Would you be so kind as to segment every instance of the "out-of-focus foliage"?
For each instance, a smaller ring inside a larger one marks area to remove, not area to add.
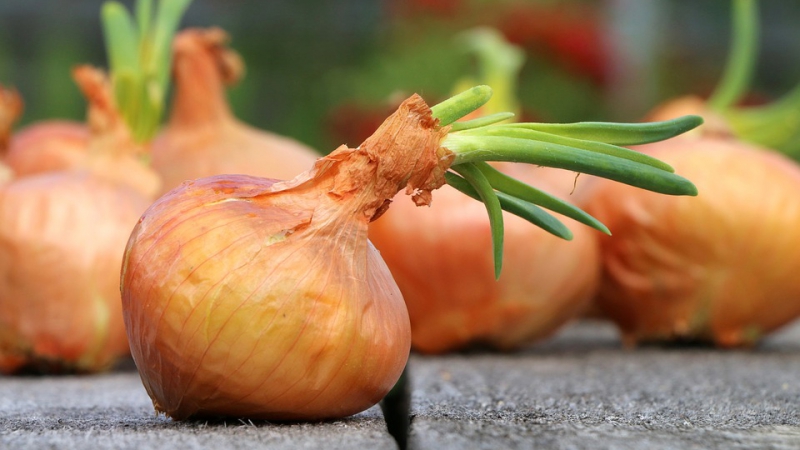
[[[719,77],[725,62],[729,27],[729,3],[716,0],[613,0],[600,2],[591,0],[309,0],[193,0],[182,26],[222,26],[233,36],[232,46],[244,56],[248,71],[243,81],[229,92],[237,115],[253,125],[297,138],[325,152],[341,143],[356,144],[355,138],[372,129],[384,116],[395,94],[417,91],[434,101],[448,95],[454,82],[474,69],[474,64],[452,38],[457,32],[478,25],[493,25],[526,51],[526,62],[519,79],[519,95],[526,118],[547,121],[603,120],[635,120],[661,100],[683,93],[709,94]],[[72,66],[86,62],[106,67],[99,22],[100,0],[5,0],[0,3],[0,83],[16,86],[25,98],[27,108],[21,124],[48,118],[82,118],[85,106],[68,73]],[[761,0],[763,31],[758,70],[753,85],[752,101],[770,100],[789,90],[800,78],[800,2]]]

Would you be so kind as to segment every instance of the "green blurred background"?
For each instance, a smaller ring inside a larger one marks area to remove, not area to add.
[[[248,74],[229,94],[238,117],[258,127],[292,136],[326,153],[341,143],[354,144],[386,115],[390,99],[417,91],[432,103],[448,95],[457,79],[475,72],[474,62],[452,37],[460,31],[479,25],[494,26],[525,50],[527,58],[520,77],[518,91],[526,118],[540,121],[636,120],[661,101],[680,94],[708,95],[719,78],[726,59],[730,27],[730,2],[725,0],[405,0],[194,0],[181,26],[221,26],[233,37],[232,45],[245,59]],[[0,5],[0,83],[16,87],[27,102],[21,125],[48,118],[83,119],[85,105],[68,72],[73,65],[86,62],[106,67],[99,21],[100,0],[1,0]],[[760,0],[762,24],[758,69],[748,100],[756,103],[776,98],[800,81],[800,0]]]

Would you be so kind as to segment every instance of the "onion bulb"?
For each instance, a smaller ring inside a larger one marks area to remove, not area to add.
[[[472,344],[489,345],[496,348],[509,349],[546,337],[588,307],[599,280],[599,255],[595,236],[589,228],[574,222],[568,227],[574,236],[572,241],[563,240],[510,214],[505,213],[504,263],[503,274],[495,283],[491,252],[492,243],[485,208],[449,186],[437,191],[433,208],[417,208],[410,202],[395,201],[385,215],[371,225],[370,238],[379,249],[402,293],[409,311],[413,349],[428,354],[462,349]],[[531,167],[510,168],[507,163],[501,170],[513,173],[520,179],[552,191],[553,187],[532,177],[536,169]]]
[[[156,410],[175,418],[226,416],[279,420],[317,420],[341,417],[364,410],[379,401],[398,380],[410,351],[410,325],[404,301],[385,263],[368,240],[368,224],[386,211],[395,195],[404,188],[417,205],[431,204],[432,192],[446,182],[485,201],[491,218],[493,243],[502,239],[502,206],[556,232],[564,231],[524,197],[564,210],[556,200],[534,194],[508,180],[498,178],[479,161],[510,158],[588,171],[675,195],[695,194],[694,185],[650,160],[635,162],[639,157],[621,149],[615,157],[564,145],[545,153],[536,150],[541,142],[518,129],[478,122],[449,125],[484,104],[492,92],[485,86],[473,88],[430,109],[416,94],[404,102],[373,135],[356,148],[341,147],[316,162],[312,169],[285,183],[244,175],[220,175],[183,183],[150,206],[132,232],[123,261],[121,280],[124,318],[134,360]],[[651,139],[655,129],[662,140],[698,125],[695,117],[672,122],[633,127]],[[502,245],[493,244],[496,275],[502,260]],[[629,134],[630,128],[614,126],[609,135]],[[597,124],[577,128],[598,131]],[[447,172],[451,167],[465,178]],[[547,139],[548,133],[535,134]]]
[[[21,371],[52,372],[93,372],[106,369],[129,352],[123,323],[118,284],[118,274],[125,243],[132,227],[150,202],[134,191],[87,173],[71,172],[52,172],[15,179],[0,187],[0,373],[13,373]]]
[[[800,316],[800,252],[800,235],[796,232],[800,217],[800,169],[788,159],[769,150],[749,145],[733,139],[699,135],[644,146],[648,154],[664,160],[695,183],[702,195],[692,200],[654,195],[598,180],[586,210],[610,227],[615,234],[601,239],[604,274],[597,302],[599,308],[620,327],[626,342],[680,340],[709,342],[728,347],[754,344],[764,335]]]
[[[644,341],[698,341],[728,347],[753,345],[764,335],[796,319],[800,313],[800,279],[795,275],[800,267],[800,235],[795,231],[800,217],[800,168],[793,162],[769,149],[776,148],[790,155],[797,147],[799,88],[772,105],[754,108],[738,107],[754,71],[757,50],[758,4],[752,1],[733,1],[732,40],[729,59],[719,84],[707,100],[688,95],[668,102],[649,115],[649,120],[662,120],[688,113],[702,115],[706,124],[675,140],[641,147],[650,155],[663,159],[695,182],[703,195],[689,203],[682,199],[658,197],[597,181],[586,209],[614,229],[614,236],[601,239],[604,274],[597,305],[619,326],[628,344]],[[766,149],[758,143],[770,143]]]
[[[165,192],[185,181],[218,174],[246,174],[281,179],[290,179],[311,167],[319,155],[298,141],[246,125],[236,118],[231,111],[226,98],[225,87],[239,80],[244,68],[240,56],[226,46],[229,37],[221,28],[183,30],[177,35],[173,45],[174,63],[175,96],[168,124],[155,140],[152,147],[153,167],[163,176]]]

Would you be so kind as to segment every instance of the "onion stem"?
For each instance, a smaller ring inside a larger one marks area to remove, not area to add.
[[[733,109],[722,112],[734,130],[736,135],[747,141],[778,150],[796,160],[800,160],[800,84],[777,101],[771,104],[763,106]]]
[[[734,0],[732,4],[733,11],[732,18],[732,38],[730,56],[724,71],[722,79],[711,96],[708,102],[709,107],[713,110],[719,111],[732,106],[740,99],[749,84],[753,74],[758,47],[758,40],[759,24],[757,0]]]
[[[432,107],[431,109],[433,117],[438,119],[440,126],[446,126],[450,124],[483,106],[492,96],[492,90],[489,86],[483,85],[473,87],[454,96]]]
[[[502,34],[493,28],[485,27],[479,27],[464,32],[458,36],[458,40],[462,42],[465,48],[475,55],[479,72],[478,77],[479,83],[492,86],[493,94],[491,99],[484,107],[484,113],[488,115],[506,111],[517,114],[521,111],[516,98],[517,79],[520,71],[525,61],[524,50],[508,42]]]
[[[606,233],[610,233],[607,227],[581,209],[504,174],[491,167],[486,161],[519,162],[564,169],[603,177],[659,193],[671,195],[697,195],[697,189],[690,181],[674,173],[674,169],[661,161],[621,146],[647,143],[668,139],[697,127],[703,120],[697,116],[686,116],[662,122],[631,124],[592,122],[569,124],[500,123],[514,115],[499,113],[461,123],[455,121],[487,103],[492,91],[488,86],[478,86],[463,92],[432,108],[433,114],[443,126],[454,124],[440,145],[454,153],[455,157],[450,169],[460,175],[445,173],[446,182],[458,190],[485,203],[489,214],[495,262],[495,277],[499,276],[502,265],[502,246],[503,226],[501,209],[517,215],[559,237],[571,240],[572,234],[559,220],[539,207],[546,208]]]
[[[130,130],[135,141],[140,143],[150,141],[157,132],[163,114],[166,94],[168,88],[171,62],[171,43],[180,21],[191,0],[160,0],[154,12],[153,0],[138,0],[135,9],[135,20],[121,3],[114,1],[107,2],[103,5],[101,15],[115,98],[118,107]]]
[[[456,154],[454,165],[482,161],[497,161],[520,162],[569,170],[603,177],[641,188],[664,194],[675,195],[697,195],[696,187],[689,181],[673,173],[647,165],[621,158],[563,145],[533,140],[499,136],[462,136],[455,134],[447,136],[443,145]]]
[[[590,215],[579,208],[554,196],[502,173],[485,162],[474,163],[489,181],[492,186],[500,192],[521,200],[546,208],[582,223],[606,234],[611,234],[606,226]]]
[[[690,115],[665,121],[644,123],[617,123],[595,122],[583,122],[566,124],[560,123],[520,123],[508,124],[505,126],[529,129],[582,140],[599,141],[613,145],[640,145],[660,141],[674,137],[699,126],[703,121],[702,117]]]
[[[573,236],[572,232],[561,222],[543,209],[534,204],[508,194],[498,191],[496,194],[503,210],[520,217],[528,221],[550,233],[560,238],[567,240],[571,240]],[[463,193],[479,201],[480,197],[475,189],[463,178],[453,173],[448,172],[444,175],[448,184]]]
[[[504,228],[501,203],[494,189],[481,171],[472,164],[464,164],[451,168],[456,172],[461,175],[470,185],[475,190],[486,207],[488,214],[490,223],[492,239],[495,271],[495,278],[499,278],[502,268],[502,256],[503,250]]]
[[[451,131],[463,131],[486,126],[505,121],[514,117],[516,114],[509,112],[501,112],[465,121],[455,122],[451,124]]]

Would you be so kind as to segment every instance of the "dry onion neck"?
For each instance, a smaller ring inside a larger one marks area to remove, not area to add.
[[[181,18],[191,0],[160,0],[155,8],[153,0],[137,0],[135,10],[135,20],[120,2],[112,1],[106,2],[102,9],[102,21],[116,102],[131,131],[135,141],[141,143],[150,141],[156,134],[163,114],[166,94],[168,87],[172,55],[171,44]]]
[[[520,162],[569,170],[610,179],[644,189],[670,195],[697,195],[697,189],[691,182],[675,174],[672,167],[661,161],[621,146],[643,144],[668,139],[695,128],[703,122],[699,116],[686,116],[667,121],[636,124],[590,122],[570,124],[501,123],[513,115],[500,113],[464,122],[455,122],[485,104],[493,94],[489,86],[476,86],[431,108],[433,117],[439,120],[439,127],[452,126],[440,145],[455,154],[450,170],[445,174],[446,182],[460,191],[483,202],[486,206],[491,225],[495,266],[495,277],[499,277],[502,265],[503,239],[502,209],[515,214],[561,238],[571,239],[572,235],[567,227],[543,208],[559,213],[606,233],[610,232],[604,225],[580,209],[560,199],[501,173],[485,162],[490,161]]]

